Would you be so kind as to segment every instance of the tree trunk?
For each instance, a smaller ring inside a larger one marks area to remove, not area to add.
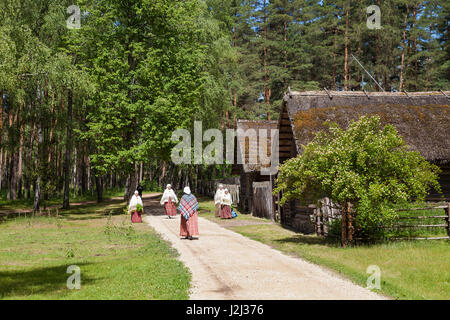
[[[9,182],[9,186],[7,198],[9,200],[16,200],[17,198],[17,192],[16,194],[17,188],[17,156],[15,152],[11,152],[10,165],[10,172],[9,176],[10,178]]]
[[[102,177],[96,175],[95,178],[96,187],[97,197],[97,202],[99,203],[103,201],[103,184]]]
[[[347,1],[346,6],[346,18],[345,37],[345,48],[344,67],[344,91],[348,91],[348,82],[349,78],[348,63],[348,47],[349,19],[349,4]]]
[[[24,134],[24,125],[20,125],[20,131],[19,146],[18,165],[18,189],[17,187],[19,199],[23,197],[22,191],[23,183],[23,154]]]
[[[70,89],[68,92],[68,99],[67,114],[68,118],[67,123],[66,149],[65,153],[64,176],[64,188],[63,205],[63,209],[69,209],[70,205],[69,196],[70,198],[69,182],[70,184],[70,153],[71,145],[72,123],[72,92]]]
[[[138,166],[136,162],[134,166],[134,171],[128,175],[127,181],[125,189],[124,198],[125,201],[129,201],[136,190],[138,182],[139,175]]]
[[[403,39],[402,45],[401,64],[399,89],[400,93],[403,89],[404,79],[404,73],[405,57],[406,45],[407,47],[406,39],[407,19],[409,12],[409,8],[408,6],[406,7],[407,11],[405,15],[404,22]]]
[[[34,192],[34,200],[33,211],[35,212],[39,211],[40,206],[41,188],[41,170],[38,162],[36,161],[37,178],[35,183]],[[40,120],[37,126],[38,139],[37,152],[38,156],[43,151],[41,150],[43,138],[41,125]],[[42,160],[42,157],[39,157],[39,160]]]
[[[267,14],[266,10],[267,6],[266,0],[264,0],[263,10],[264,14],[263,13],[264,35],[264,68],[265,90],[265,95],[267,119],[270,120],[270,101],[271,91],[269,87],[269,80],[267,66],[267,22],[266,24],[267,18]]]

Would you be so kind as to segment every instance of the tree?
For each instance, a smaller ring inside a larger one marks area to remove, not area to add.
[[[392,125],[382,127],[379,116],[368,117],[364,116],[357,121],[353,121],[345,131],[336,124],[330,124],[328,129],[317,133],[312,142],[305,146],[302,154],[285,162],[280,168],[279,175],[275,192],[283,192],[281,203],[284,204],[287,200],[298,199],[316,201],[324,197],[328,197],[342,209],[347,208],[348,203],[353,204],[355,210],[354,225],[356,234],[360,237],[371,237],[377,235],[380,224],[387,223],[395,215],[393,205],[406,203],[414,200],[423,200],[431,187],[440,190],[438,179],[439,167],[429,163],[417,152],[409,150],[403,139]]]

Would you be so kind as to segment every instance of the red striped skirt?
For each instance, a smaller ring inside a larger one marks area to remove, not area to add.
[[[231,207],[227,205],[222,205],[222,206],[220,214],[220,218],[225,219],[230,219],[232,218]]]
[[[196,212],[195,214],[191,216],[187,221],[181,213],[181,215],[180,236],[184,237],[193,236],[197,236],[199,235],[198,228],[198,213]]]
[[[141,213],[137,212],[139,211],[134,211],[133,213],[132,211],[131,219],[132,223],[142,223],[142,220]]]
[[[164,204],[165,211],[167,216],[176,216],[177,214],[177,210],[176,205],[172,202],[170,198],[169,197],[169,201]]]

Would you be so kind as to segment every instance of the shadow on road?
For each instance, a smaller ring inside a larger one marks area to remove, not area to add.
[[[144,194],[142,198],[144,206],[144,213],[148,215],[160,216],[165,215],[164,207],[160,205],[160,201],[162,194],[158,193],[159,194],[154,194],[146,195]]]

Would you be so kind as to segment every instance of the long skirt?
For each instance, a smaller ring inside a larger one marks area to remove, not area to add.
[[[142,220],[141,213],[137,211],[133,211],[131,217],[132,224],[133,223],[142,223]]]
[[[187,220],[184,217],[182,213],[181,215],[180,236],[184,237],[197,236],[199,235],[198,228],[198,214],[197,212],[193,215]]]
[[[175,205],[171,200],[169,197],[169,201],[164,204],[165,212],[167,216],[176,216],[177,214],[177,209]]]
[[[215,215],[216,217],[220,217],[221,207],[220,203],[216,203],[218,204],[215,204]]]
[[[220,218],[225,219],[231,219],[232,217],[231,211],[231,207],[228,205],[222,205],[221,211],[220,214]]]

